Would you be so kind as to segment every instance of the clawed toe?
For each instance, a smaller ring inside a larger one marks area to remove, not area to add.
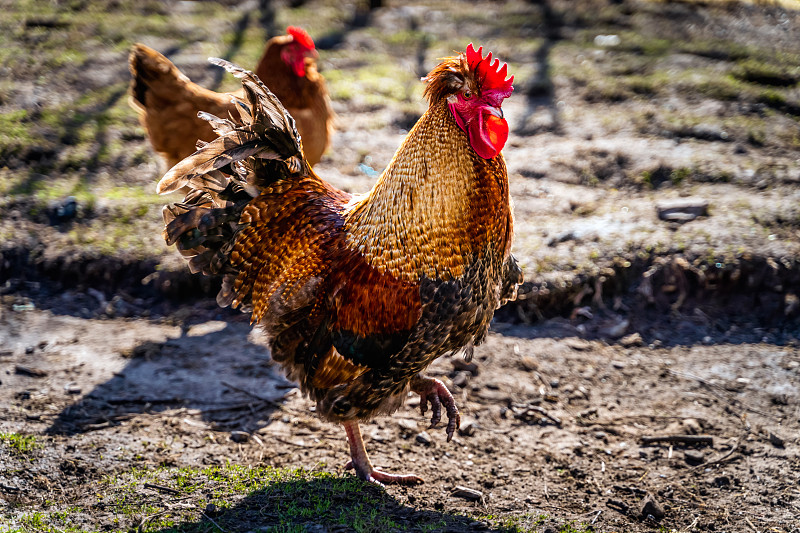
[[[455,431],[460,425],[460,415],[454,399],[452,395],[447,388],[440,380],[421,376],[417,376],[412,382],[411,389],[421,396],[420,405],[420,411],[424,417],[427,410],[427,405],[430,401],[432,414],[430,429],[436,427],[441,420],[441,408],[444,404],[448,420],[446,431],[448,442],[452,440],[453,435]]]

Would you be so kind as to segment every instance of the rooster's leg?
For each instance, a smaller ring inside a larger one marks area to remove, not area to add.
[[[358,477],[363,480],[380,484],[390,484],[413,485],[423,483],[422,479],[414,475],[393,475],[376,470],[372,465],[367,454],[357,421],[349,421],[343,422],[350,448],[351,458],[345,468],[354,468]]]
[[[432,416],[430,428],[434,428],[441,420],[441,405],[445,406],[448,419],[448,424],[446,429],[447,441],[451,440],[455,431],[460,425],[460,415],[458,409],[455,404],[455,400],[445,385],[438,379],[423,376],[420,374],[411,380],[411,390],[420,395],[420,410],[423,416],[426,413],[428,401],[431,403]]]

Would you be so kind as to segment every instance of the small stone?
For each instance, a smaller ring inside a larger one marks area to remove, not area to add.
[[[474,435],[478,427],[476,420],[471,418],[464,418],[458,430],[460,435],[465,436],[470,436]]]
[[[682,420],[682,425],[685,430],[687,434],[696,435],[702,433],[702,427],[700,423],[695,419],[690,418]]]
[[[671,221],[683,223],[693,220],[699,216],[707,216],[709,203],[707,200],[695,198],[681,198],[681,199],[662,202],[656,206],[659,219],[667,221]]]
[[[246,432],[242,431],[232,431],[230,435],[231,439],[235,442],[240,443],[246,442],[250,439],[250,434]]]
[[[687,449],[684,453],[684,457],[687,464],[694,465],[698,465],[704,463],[704,453],[698,450]]]
[[[529,356],[523,356],[519,362],[522,369],[528,371],[536,371],[538,368],[538,361],[535,357]]]
[[[769,434],[769,440],[772,445],[776,447],[783,448],[785,443],[784,439],[775,434],[771,432]]]
[[[29,355],[34,353],[35,349],[35,347],[33,346],[27,346],[25,349],[25,354]]]
[[[591,349],[592,345],[591,343],[582,339],[576,338],[567,338],[564,343],[570,348],[577,351],[586,351]]]
[[[463,498],[468,500],[477,501],[483,500],[483,493],[480,491],[466,487],[460,486],[456,486],[451,493],[453,496]]]
[[[430,435],[426,432],[424,431],[419,433],[418,433],[415,438],[416,441],[424,445],[429,446],[432,442]]]
[[[724,475],[722,476],[715,477],[711,484],[717,487],[722,487],[727,486],[731,484],[731,479],[727,476]]]
[[[640,506],[640,516],[644,518],[651,516],[657,520],[664,518],[665,512],[662,505],[656,501],[652,494],[648,493],[642,500]]]
[[[775,405],[782,405],[784,406],[789,405],[789,396],[784,393],[775,393],[770,396],[770,401]]]
[[[623,361],[616,360],[611,362],[612,366],[616,369],[621,369],[625,368],[626,364],[624,361]]]
[[[416,433],[418,430],[418,425],[416,421],[405,419],[399,419],[397,423],[400,428],[402,433]]]
[[[454,370],[461,371],[465,371],[469,372],[472,376],[477,376],[479,372],[479,368],[478,364],[473,361],[467,362],[460,358],[456,358],[451,360],[452,365]]]
[[[454,386],[460,388],[464,388],[468,385],[469,381],[469,373],[464,371],[460,371],[453,377],[452,382]]]
[[[633,333],[625,336],[620,339],[620,344],[624,347],[642,346],[644,344],[643,340],[641,336],[637,331]]]
[[[630,322],[628,319],[623,319],[610,326],[600,330],[600,333],[605,336],[616,339],[617,338],[622,337],[629,326]]]

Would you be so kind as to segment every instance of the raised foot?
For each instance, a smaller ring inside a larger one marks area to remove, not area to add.
[[[447,441],[451,441],[454,433],[460,426],[460,415],[454,399],[445,385],[438,379],[426,377],[418,375],[411,382],[411,390],[420,395],[421,399],[420,404],[420,410],[423,417],[427,410],[429,401],[431,405],[432,415],[430,429],[436,427],[441,420],[441,406],[445,406],[448,419],[448,424],[446,429]]]
[[[352,460],[345,465],[345,470],[355,469],[357,476],[362,480],[380,485],[396,484],[398,485],[411,486],[424,483],[423,479],[415,475],[398,475],[386,473],[372,468],[362,470],[355,467]]]

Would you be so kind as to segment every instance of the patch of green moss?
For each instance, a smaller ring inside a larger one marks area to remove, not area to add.
[[[745,59],[753,55],[754,51],[745,45],[731,41],[725,40],[690,40],[678,44],[678,51],[712,59],[721,60],[733,61]]]
[[[37,442],[36,437],[32,435],[24,435],[16,433],[0,433],[0,442],[1,442],[15,453],[21,455],[25,455],[36,449],[41,447],[41,444]]]
[[[800,68],[795,64],[789,63],[785,63],[778,64],[749,58],[739,62],[732,70],[732,75],[738,79],[748,82],[762,85],[777,86],[792,86],[797,84],[800,79]]]
[[[31,133],[31,125],[28,111],[21,109],[0,114],[0,158],[7,157],[19,151],[23,146],[31,144],[34,140],[34,136]]]

